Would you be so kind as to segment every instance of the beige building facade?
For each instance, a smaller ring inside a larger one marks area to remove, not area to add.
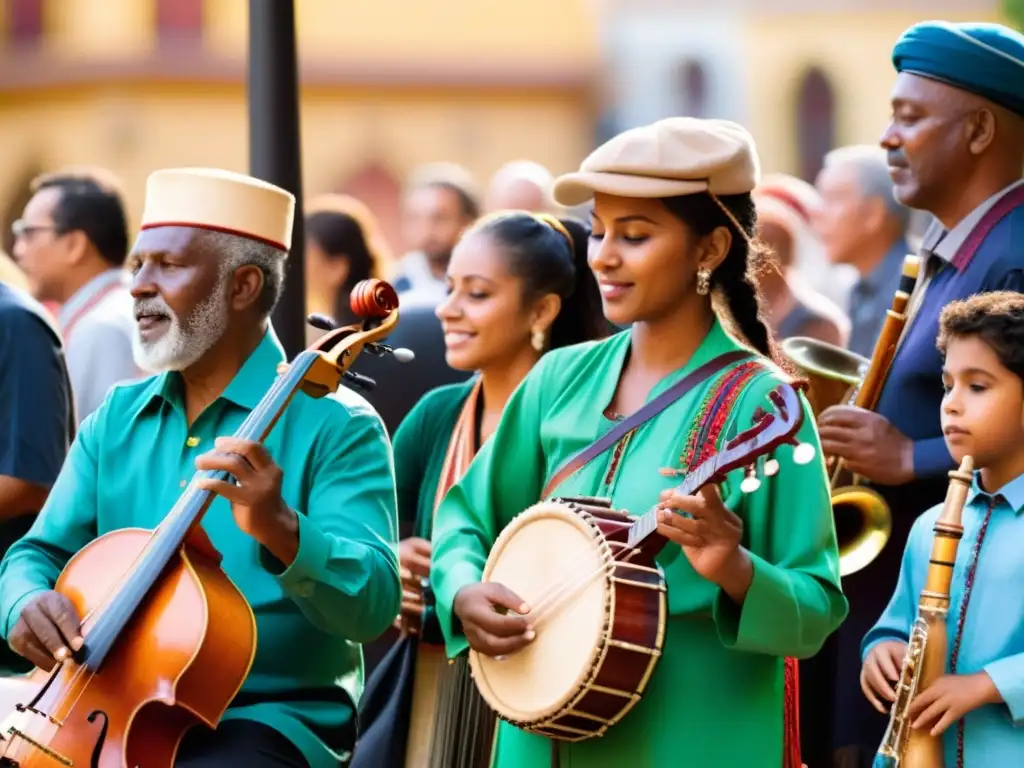
[[[436,2],[297,0],[297,35],[302,63],[301,117],[304,193],[348,191],[363,197],[379,214],[394,249],[402,248],[396,221],[399,190],[408,173],[421,163],[450,159],[465,164],[483,182],[505,161],[528,156],[560,172],[573,166],[592,147],[594,119],[591,90],[598,54],[593,14],[583,0],[440,0]],[[246,69],[248,2],[237,0],[0,0],[7,5],[0,41],[0,210],[6,227],[25,203],[27,181],[36,173],[75,163],[107,166],[122,178],[134,222],[139,219],[146,176],[158,166],[209,165],[240,171],[248,169]]]

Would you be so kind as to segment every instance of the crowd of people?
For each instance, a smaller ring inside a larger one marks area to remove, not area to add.
[[[64,564],[99,535],[129,527],[154,528],[193,485],[216,494],[201,527],[253,612],[258,641],[253,667],[218,728],[189,731],[174,765],[523,767],[665,765],[866,768],[882,740],[931,552],[931,535],[954,468],[968,455],[976,464],[952,586],[949,669],[913,705],[914,726],[943,737],[947,768],[1015,765],[1024,745],[1024,618],[1012,587],[1024,568],[1012,542],[1024,502],[1024,260],[1024,36],[999,25],[926,22],[908,28],[893,50],[892,118],[878,145],[841,146],[828,154],[816,179],[762,173],[754,137],[731,121],[678,117],[624,131],[559,178],[535,162],[516,159],[483,184],[455,162],[426,165],[411,174],[402,197],[403,254],[392,254],[371,207],[345,194],[316,196],[299,212],[289,193],[244,175],[215,170],[167,169],[149,177],[141,226],[133,236],[117,180],[100,168],[69,168],[39,177],[14,231],[12,256],[0,256],[0,548],[0,632],[10,645],[0,659],[8,676],[73,663],[89,636],[79,605],[53,587]],[[481,578],[495,539],[525,508],[552,497],[594,499],[638,515],[656,503],[668,605],[659,665],[635,707],[599,739],[559,742],[496,718],[467,682],[466,652],[508,657],[536,641],[528,597]],[[385,277],[398,292],[400,320],[387,342],[417,355],[396,376],[390,359],[362,355],[351,369],[379,382],[372,392],[294,399],[265,441],[238,437],[274,382],[284,355],[268,317],[281,294],[294,216],[304,216],[307,309],[350,325],[352,288],[369,277]],[[907,322],[875,408],[838,403],[816,413],[802,394],[803,422],[791,444],[774,450],[780,471],[742,492],[743,468],[689,495],[672,490],[682,477],[770,408],[769,391],[794,380],[782,341],[809,337],[870,360],[910,253],[921,257]],[[824,457],[838,457],[893,510],[890,538],[876,561],[843,578]],[[480,732],[463,744],[439,737],[443,721]],[[0,756],[28,754],[10,733],[0,733]],[[796,443],[815,448],[814,461],[795,461]]]

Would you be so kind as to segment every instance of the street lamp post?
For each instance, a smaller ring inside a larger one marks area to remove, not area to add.
[[[250,172],[253,176],[282,187],[296,196],[295,220],[283,294],[273,313],[273,324],[289,360],[305,348],[306,323],[305,318],[304,241],[297,50],[294,0],[249,0],[248,92]]]

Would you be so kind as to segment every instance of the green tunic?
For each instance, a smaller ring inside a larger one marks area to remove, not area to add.
[[[775,451],[782,469],[749,496],[739,493],[740,473],[731,474],[721,491],[726,504],[744,519],[744,545],[751,553],[755,575],[742,609],[716,586],[697,575],[677,545],[668,544],[659,559],[668,584],[669,617],[663,655],[641,702],[602,738],[560,746],[561,768],[681,765],[703,768],[769,768],[782,765],[784,657],[811,657],[845,617],[847,605],[839,587],[838,554],[825,471],[813,418],[804,400],[805,421],[797,437],[819,449],[817,460],[802,466],[792,463],[789,445]],[[497,431],[480,452],[462,481],[451,489],[437,514],[432,577],[438,597],[438,613],[451,657],[467,648],[465,637],[453,629],[451,606],[458,589],[479,581],[490,546],[503,525],[539,499],[546,479],[567,459],[612,427],[602,413],[614,394],[630,341],[628,330],[607,340],[570,347],[544,356],[507,404]],[[592,462],[558,487],[557,495],[610,496],[615,507],[642,514],[657,502],[659,493],[677,481],[659,474],[659,467],[676,467],[695,414],[710,383],[704,383],[640,428],[628,442],[610,486],[605,483],[613,450]],[[502,723],[495,761],[497,768],[531,768],[548,765],[551,742]],[[739,348],[717,322],[687,365],[661,381],[649,396],[656,396],[693,369],[721,353]],[[752,380],[734,408],[731,430],[749,425],[755,411],[779,377],[767,372]]]
[[[344,389],[320,400],[297,394],[264,442],[283,472],[282,497],[299,515],[299,548],[295,560],[286,568],[236,525],[227,500],[216,498],[201,524],[223,557],[222,567],[251,605],[257,621],[257,647],[254,664],[237,700],[224,717],[256,720],[279,730],[302,751],[312,768],[335,768],[364,681],[360,643],[372,641],[390,625],[400,606],[393,463],[382,420],[360,396]],[[216,437],[234,434],[270,387],[285,354],[270,329],[226,389],[190,426],[186,420],[179,373],[174,372],[112,387],[101,407],[85,420],[48,499],[27,536],[11,547],[0,568],[0,630],[6,639],[28,600],[52,586],[67,560],[98,535],[128,527],[155,528],[178,499],[195,471],[195,458],[212,448]]]
[[[475,378],[468,381],[437,387],[423,396],[402,421],[395,433],[393,443],[399,521],[414,525],[414,535],[429,540],[432,533],[435,497],[450,439],[460,416],[462,408],[474,385]]]

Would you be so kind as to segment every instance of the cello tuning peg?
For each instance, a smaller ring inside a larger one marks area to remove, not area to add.
[[[406,348],[396,348],[392,350],[394,359],[400,363],[406,363],[411,362],[415,359],[415,355],[413,351]]]
[[[376,382],[371,378],[352,371],[346,371],[343,376],[344,379],[350,383],[350,384],[366,391],[370,391],[376,386]]]
[[[339,327],[332,317],[319,313],[313,313],[307,316],[307,323],[316,328],[327,331],[332,331]]]
[[[775,458],[770,458],[764,462],[763,472],[767,477],[771,477],[777,474],[780,468],[779,462]]]
[[[749,466],[745,471],[745,476],[740,486],[741,493],[752,493],[758,490],[761,485],[761,480],[758,478],[756,470],[754,466]]]
[[[816,454],[816,449],[811,444],[805,443],[798,443],[794,449],[793,454],[793,462],[799,465],[804,465],[812,461]]]
[[[411,350],[404,348],[393,348],[383,343],[375,342],[366,345],[364,349],[372,354],[377,356],[392,355],[397,362],[402,363],[408,363],[415,359],[415,355]]]

